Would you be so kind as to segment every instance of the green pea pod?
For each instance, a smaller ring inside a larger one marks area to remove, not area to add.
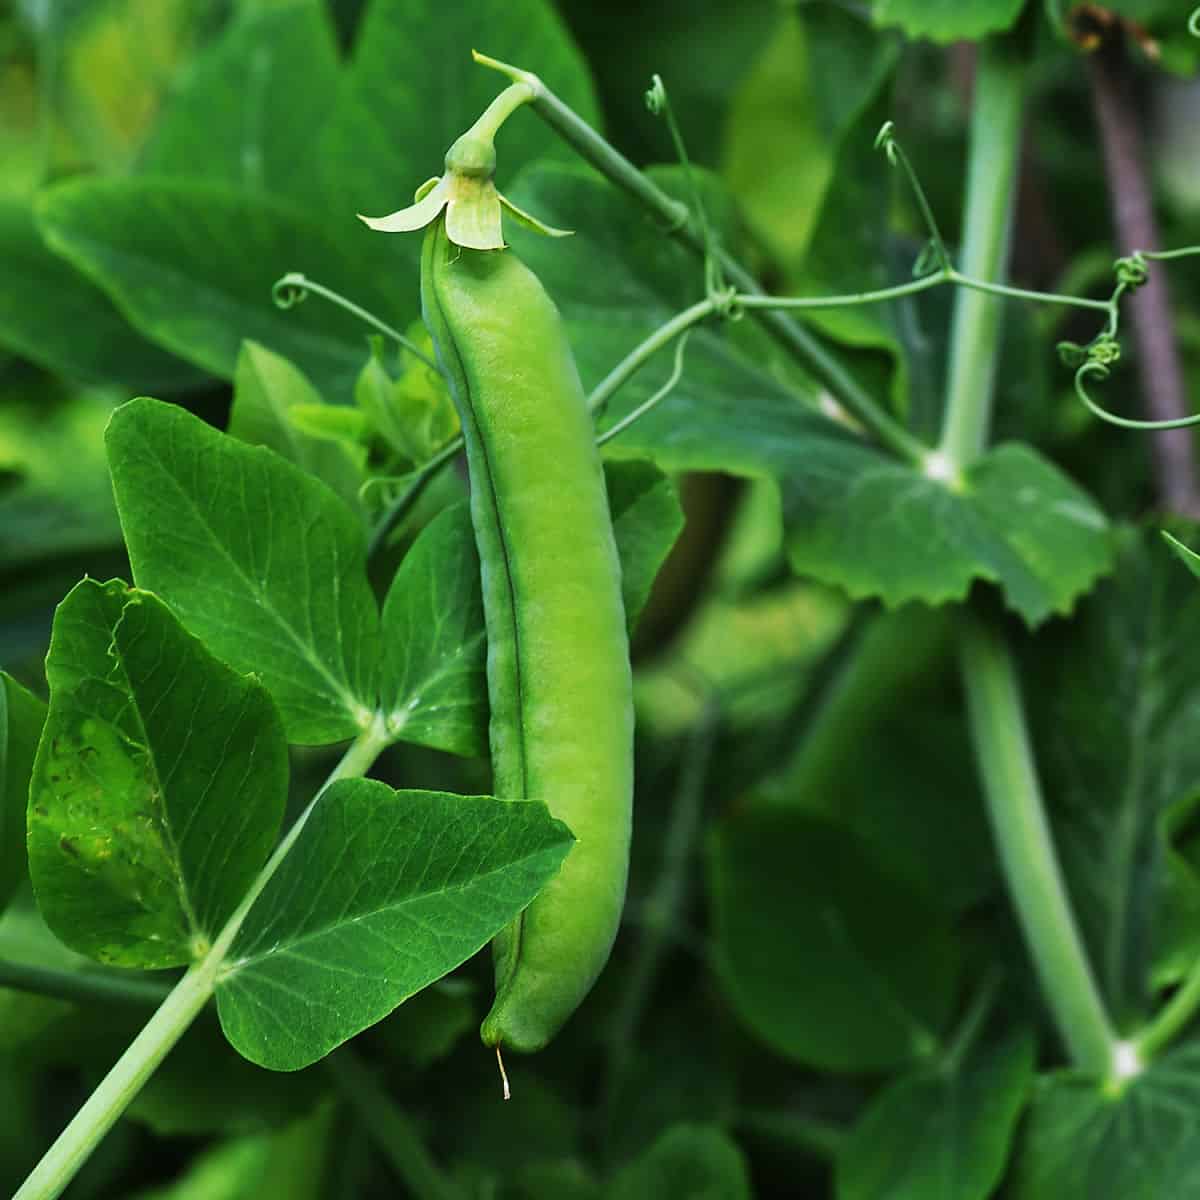
[[[529,1052],[543,1047],[581,1003],[608,958],[624,904],[631,822],[633,713],[629,659],[618,562],[598,453],[585,397],[559,313],[538,280],[510,250],[473,250],[451,243],[441,216],[426,231],[421,270],[423,314],[451,386],[465,436],[471,485],[471,507],[481,563],[487,635],[491,747],[497,796],[543,801],[577,838],[560,872],[495,944],[497,997],[480,1030],[485,1043]]]

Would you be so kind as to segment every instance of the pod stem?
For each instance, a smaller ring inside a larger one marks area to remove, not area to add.
[[[474,60],[532,88],[531,108],[568,144],[612,182],[661,219],[668,235],[676,238],[703,257],[706,250],[703,235],[690,214],[688,206],[665,193],[532,73],[473,51]],[[874,401],[873,397],[814,335],[785,313],[771,309],[753,309],[757,320],[833,394],[881,443],[907,462],[923,463],[929,449]],[[726,250],[718,247],[715,254],[725,278],[739,292],[757,296],[763,292],[753,274]]]

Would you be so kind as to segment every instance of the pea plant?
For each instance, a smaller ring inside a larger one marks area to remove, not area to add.
[[[0,253],[21,285],[0,296],[0,649],[0,1013],[0,1177],[17,1200],[77,1197],[721,1198],[807,1194],[846,1200],[1158,1200],[1200,1192],[1200,656],[1200,477],[1193,444],[1200,185],[1188,133],[1163,120],[1149,173],[1140,89],[1194,105],[1200,19],[1172,3],[778,4],[616,6],[630,31],[617,42],[584,0],[489,0],[458,13],[422,0],[94,1],[0,17],[16,79]],[[1085,105],[1096,132],[1056,115]]]

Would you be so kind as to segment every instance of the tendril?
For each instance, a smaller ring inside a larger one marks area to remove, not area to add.
[[[1110,370],[1106,363],[1097,359],[1090,358],[1076,369],[1074,385],[1077,396],[1093,414],[1105,422],[1127,429],[1147,431],[1181,428],[1200,424],[1200,414],[1194,414],[1188,417],[1157,421],[1138,420],[1120,417],[1106,410],[1090,397],[1086,388],[1086,380],[1090,376],[1102,381],[1108,378]]]
[[[276,305],[282,309],[289,309],[306,299],[311,292],[342,308],[394,341],[437,374],[443,376],[442,368],[400,332],[376,316],[347,298],[298,272],[289,272],[272,285],[272,296]]]
[[[678,383],[682,375],[684,352],[691,332],[689,328],[680,337],[676,345],[673,369],[666,382],[649,398],[596,438],[596,445],[601,446],[622,432],[649,412],[670,394]]]
[[[272,300],[279,309],[286,310],[292,308],[305,300],[308,296],[307,281],[302,274],[290,271],[272,285]]]
[[[952,267],[945,243],[922,186],[913,167],[895,135],[894,121],[888,120],[881,127],[875,139],[875,148],[883,150],[888,160],[889,164],[902,170],[914,195],[930,237],[913,268],[914,277],[928,272],[931,267],[944,271],[950,271]]]
[[[646,105],[651,114],[664,118],[678,158],[683,169],[697,216],[704,248],[704,266],[706,293],[711,296],[726,291],[726,284],[718,256],[716,242],[681,132],[675,118],[662,77],[655,73],[650,87],[645,94]],[[687,222],[684,215],[680,223]]]

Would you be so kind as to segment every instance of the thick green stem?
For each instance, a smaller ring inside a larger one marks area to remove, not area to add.
[[[993,833],[1007,885],[1047,1002],[1076,1066],[1107,1079],[1118,1070],[1116,1041],[1083,948],[1058,865],[1043,804],[1013,661],[1002,635],[966,613],[960,636],[960,658],[974,743]],[[969,177],[964,226],[966,233],[962,269],[976,278],[996,279],[1004,276],[1012,217],[1014,185],[1020,146],[1024,67],[1014,42],[997,38],[981,48],[971,131]],[[988,437],[999,332],[999,299],[966,289],[956,297],[941,449],[956,472],[966,468],[983,452]]]
[[[1007,884],[1048,1003],[1074,1064],[1100,1078],[1109,1078],[1114,1070],[1117,1045],[1079,936],[1059,869],[1037,779],[1017,680],[1010,653],[1000,634],[972,616],[964,614],[960,647],[969,718],[984,787],[990,821]]]
[[[1006,39],[993,39],[980,47],[973,112],[963,240],[959,268],[963,274],[981,280],[1001,280],[1006,273],[1020,144],[1025,66],[1018,49]],[[1000,301],[974,288],[957,293],[952,327],[945,422],[939,448],[956,470],[967,466],[984,450],[990,425],[993,375],[1002,307]]]
[[[44,1156],[17,1193],[13,1200],[51,1200],[60,1195],[84,1162],[210,999],[220,974],[230,967],[224,960],[250,908],[290,850],[319,799],[335,779],[363,775],[389,741],[379,715],[355,741],[283,839],[213,943],[209,953],[188,970]]]

